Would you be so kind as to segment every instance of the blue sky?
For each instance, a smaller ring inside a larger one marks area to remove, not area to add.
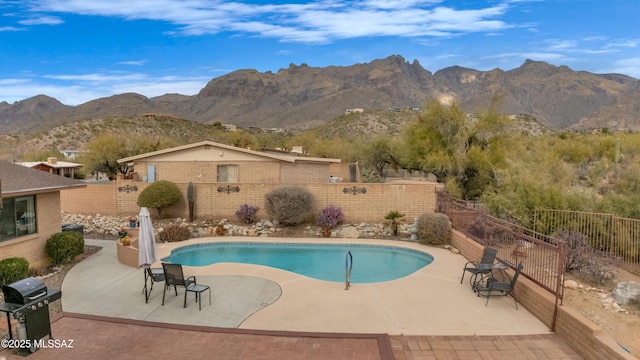
[[[171,93],[194,95],[211,79],[239,69],[255,69],[261,72],[273,71],[304,63],[312,67],[347,66],[399,54],[411,63],[416,58],[424,68],[432,72],[455,65],[481,70],[518,68],[527,58],[595,73],[620,73],[640,79],[640,0],[497,0],[475,1],[403,0],[308,1],[292,0],[257,1],[251,0],[0,0],[0,101],[14,102],[40,94],[51,96],[68,105],[77,105],[97,98],[129,92],[134,92],[150,97]]]

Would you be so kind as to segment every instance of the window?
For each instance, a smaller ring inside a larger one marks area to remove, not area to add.
[[[3,203],[3,207],[0,213],[0,241],[8,240],[25,235],[36,233],[37,229],[35,202],[35,196],[25,196],[27,197],[9,198],[2,199]]]
[[[238,183],[238,165],[217,165],[217,182]]]

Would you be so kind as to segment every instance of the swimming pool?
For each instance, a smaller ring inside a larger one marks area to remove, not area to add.
[[[409,275],[431,263],[434,259],[432,255],[409,249],[391,246],[352,244],[271,243],[245,242],[221,242],[191,245],[174,249],[168,257],[162,259],[162,261],[180,264],[187,266],[204,266],[219,263],[241,263],[262,265],[286,270],[317,279],[335,282],[344,282],[347,251],[351,252],[352,264],[351,283],[373,283],[393,280]]]

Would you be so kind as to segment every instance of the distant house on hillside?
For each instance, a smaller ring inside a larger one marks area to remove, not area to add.
[[[332,175],[355,181],[359,181],[359,171],[356,164],[345,164],[339,159],[306,157],[260,152],[209,141],[204,141],[196,143],[124,158],[117,161],[122,164],[126,164],[135,172],[134,180],[149,182],[160,180],[166,180],[178,183],[284,183],[329,183]]]
[[[29,168],[33,168],[42,171],[57,175],[73,178],[78,174],[82,165],[77,163],[63,161],[59,161],[54,157],[49,157],[46,162],[42,161],[32,162],[22,162],[16,163]]]
[[[83,153],[83,151],[81,150],[76,150],[67,149],[59,151],[68,159],[76,159],[79,155]]]
[[[0,180],[1,184],[0,195],[2,206],[0,213],[0,259],[15,257],[23,257],[27,259],[31,266],[45,265],[48,260],[44,249],[47,240],[53,234],[61,231],[60,194],[61,190],[85,187],[86,184],[76,180],[51,174],[0,160]]]

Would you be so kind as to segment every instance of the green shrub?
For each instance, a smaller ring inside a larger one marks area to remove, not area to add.
[[[174,204],[178,203],[182,195],[176,184],[166,180],[158,180],[147,187],[138,195],[137,204],[141,207],[153,208],[157,209],[159,218],[161,218],[163,208],[174,205]]]
[[[52,263],[55,265],[63,264],[72,261],[78,255],[84,253],[84,241],[83,234],[76,231],[62,231],[51,236],[46,243],[45,250],[48,256],[52,259]]]
[[[12,283],[16,281],[20,280],[29,276],[29,265],[28,261],[24,258],[20,257],[16,257],[12,258],[8,258],[0,261],[0,286]]]
[[[187,240],[191,238],[191,232],[188,227],[181,226],[178,224],[171,224],[163,228],[163,230],[159,232],[158,236],[161,242],[177,242]]]
[[[313,194],[305,188],[297,186],[289,186],[272,190],[265,195],[265,209],[269,216],[273,219],[284,225],[290,226],[294,226],[307,220],[313,215],[314,199]]]
[[[438,213],[425,213],[418,218],[417,227],[417,232],[420,242],[431,245],[436,245],[449,244],[451,236],[451,227],[449,219],[446,215]]]

